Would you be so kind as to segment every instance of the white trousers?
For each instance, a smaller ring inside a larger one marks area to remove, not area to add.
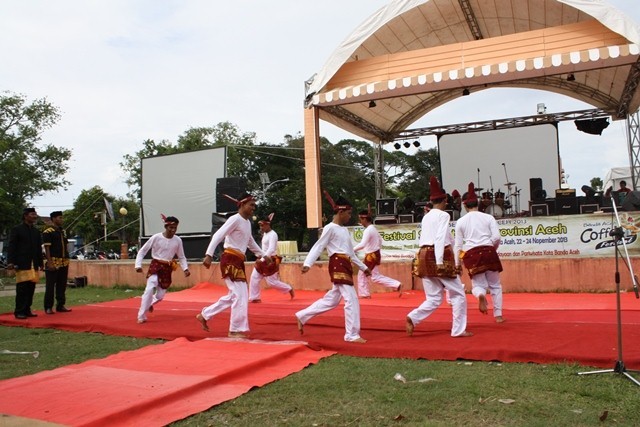
[[[395,279],[382,275],[379,270],[378,266],[375,266],[371,271],[371,276],[369,277],[362,271],[360,270],[357,277],[358,281],[358,293],[360,297],[370,297],[370,286],[371,282],[379,284],[385,287],[396,289],[400,286],[401,282]]]
[[[147,320],[146,314],[151,306],[159,302],[163,299],[165,295],[167,290],[160,287],[158,281],[158,276],[155,274],[150,276],[147,280],[146,287],[141,299],[141,303],[139,311],[137,316],[138,320]]]
[[[449,293],[452,306],[452,323],[451,336],[458,336],[462,334],[466,331],[467,319],[467,304],[463,285],[459,278],[449,278],[427,277],[422,278],[426,299],[420,306],[409,313],[407,317],[409,317],[415,326],[432,314],[442,303],[445,292],[445,288]]]
[[[251,301],[261,299],[261,290],[260,283],[263,278],[269,287],[276,289],[284,293],[289,292],[292,288],[292,286],[280,280],[279,272],[269,276],[264,276],[260,273],[254,267],[254,269],[251,275],[249,289],[249,300]]]
[[[332,288],[320,299],[315,302],[308,307],[300,311],[295,314],[299,321],[304,325],[312,318],[317,315],[321,314],[338,306],[342,297],[344,300],[345,332],[344,341],[353,341],[360,338],[360,307],[357,295],[353,286],[333,284]]]
[[[249,331],[248,314],[248,292],[246,282],[237,281],[233,281],[228,278],[224,278],[229,291],[228,294],[220,298],[218,301],[202,310],[201,314],[205,320],[208,320],[217,314],[229,308],[231,309],[229,332],[240,332],[244,333]]]
[[[477,299],[481,295],[486,295],[488,290],[492,298],[493,310],[493,316],[496,317],[502,316],[502,303],[503,299],[502,294],[502,289],[500,279],[500,273],[496,271],[485,271],[487,272],[477,274],[472,277],[472,293]]]

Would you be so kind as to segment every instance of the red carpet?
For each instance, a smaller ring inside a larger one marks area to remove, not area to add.
[[[469,338],[450,338],[451,310],[444,304],[428,319],[417,327],[413,337],[407,337],[404,331],[405,315],[424,300],[423,291],[411,291],[398,298],[397,293],[377,293],[369,300],[362,300],[362,334],[369,342],[363,345],[345,343],[342,339],[344,332],[343,310],[339,308],[312,319],[305,327],[305,336],[298,335],[294,314],[320,297],[322,292],[298,291],[295,300],[289,301],[289,295],[266,289],[263,293],[263,304],[250,304],[251,338],[271,341],[304,339],[311,348],[364,357],[419,358],[438,360],[452,360],[461,359],[512,362],[556,363],[565,361],[612,369],[618,357],[616,313],[616,294],[504,294],[504,324],[496,324],[491,316],[478,313],[476,300],[469,294],[469,330],[476,334]],[[140,302],[138,298],[74,307],[72,313],[37,317],[26,321],[14,319],[11,314],[0,315],[0,325],[55,328],[76,331],[100,332],[109,334],[172,339],[184,337],[190,340],[226,336],[230,314],[226,312],[209,321],[211,332],[202,331],[194,317],[202,308],[226,293],[226,286],[201,284],[191,289],[168,294],[165,301],[157,305],[146,324],[136,325],[136,313]],[[626,292],[622,296],[623,346],[623,360],[629,369],[640,369],[640,301]]]
[[[295,372],[333,353],[313,351],[300,343],[265,343],[242,340],[200,340],[192,343],[182,337],[164,344],[149,346],[139,350],[119,353],[103,359],[90,361],[28,376],[0,381],[0,413],[74,426],[123,426],[164,425],[202,411],[247,392],[253,387],[259,387]]]

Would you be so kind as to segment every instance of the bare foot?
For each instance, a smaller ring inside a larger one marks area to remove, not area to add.
[[[199,313],[196,317],[196,318],[201,325],[201,326],[203,330],[209,332],[209,327],[208,327],[206,319],[200,314]]]
[[[408,336],[412,336],[414,329],[414,325],[411,319],[412,318],[406,317],[406,324],[405,326],[406,332]]]
[[[154,311],[154,307],[155,306],[151,305],[148,310],[149,313],[152,313]]]
[[[360,338],[350,341],[347,342],[354,343],[359,343],[363,344],[367,342],[367,340],[362,338],[363,337],[358,337]]]
[[[371,296],[361,296],[360,299],[371,299]]]
[[[295,292],[293,288],[289,291],[290,297],[290,299],[294,299],[295,297]]]
[[[303,325],[301,321],[296,317],[297,322],[297,326],[301,336],[302,334],[303,336],[304,332]]]
[[[496,323],[501,323],[505,322],[505,319],[501,316],[496,316],[495,319]]]
[[[260,303],[262,302],[261,299],[253,299],[255,300],[250,300],[251,303]]]
[[[473,336],[474,334],[472,332],[466,331],[461,334],[456,336],[454,336],[454,338],[469,337]]]
[[[486,296],[485,295],[481,295],[478,297],[479,303],[479,311],[484,314],[486,314],[488,313]]]
[[[398,296],[399,298],[402,297],[402,284],[398,285],[398,286],[396,290],[398,292]]]
[[[137,322],[138,324],[142,324],[146,322],[146,319],[138,319]]]
[[[231,330],[228,334],[228,337],[233,338],[246,338],[247,336],[245,333],[241,332],[231,332]]]

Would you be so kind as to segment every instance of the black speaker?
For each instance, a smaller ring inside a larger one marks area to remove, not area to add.
[[[555,211],[556,215],[567,215],[578,214],[578,201],[575,196],[571,197],[562,197],[560,198],[556,197],[556,207]]]
[[[543,188],[542,178],[530,178],[530,197],[531,201],[538,202],[543,202],[546,198],[546,192]]]
[[[640,211],[640,191],[632,191],[627,193],[622,202],[621,209],[624,211]]]
[[[398,215],[398,201],[397,197],[392,199],[377,199],[376,204],[376,216],[387,215]]]
[[[218,178],[216,181],[216,212],[233,212],[238,210],[238,209],[235,203],[224,196],[223,194],[226,194],[234,198],[238,199],[242,194],[246,192],[246,181],[244,178],[236,177],[228,177],[224,178]]]

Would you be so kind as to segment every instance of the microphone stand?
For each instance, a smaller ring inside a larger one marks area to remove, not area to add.
[[[617,343],[618,357],[613,368],[611,369],[583,372],[579,372],[578,375],[584,375],[606,373],[617,373],[624,376],[640,387],[640,382],[628,372],[638,373],[640,371],[634,370],[627,370],[623,361],[622,331],[621,308],[620,283],[619,260],[619,252],[618,245],[621,241],[625,252],[627,266],[630,272],[636,299],[640,298],[638,290],[638,280],[633,271],[629,257],[622,227],[616,206],[616,203],[612,195],[611,199],[613,209],[617,222],[617,227],[612,227],[609,235],[614,238],[615,252],[615,272],[616,294],[617,333]]]

